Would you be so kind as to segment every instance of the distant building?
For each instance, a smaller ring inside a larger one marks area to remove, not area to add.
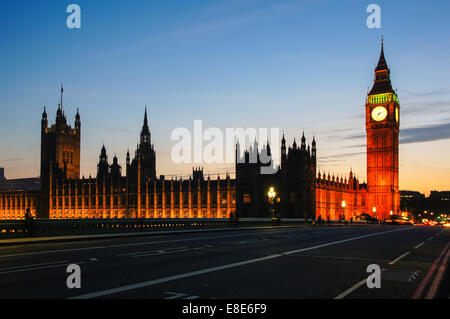
[[[430,199],[437,201],[450,201],[450,191],[431,191],[430,195]]]
[[[6,180],[6,178],[4,174],[4,168],[0,168],[0,184],[1,182]]]
[[[411,200],[422,199],[426,198],[424,194],[417,191],[413,191],[403,190],[401,191],[400,192],[400,196],[401,200],[405,200],[406,201]]]
[[[36,177],[38,178],[34,178],[12,179],[6,179],[1,182],[0,183],[0,191],[34,191],[39,190],[41,189],[40,184],[40,178]]]

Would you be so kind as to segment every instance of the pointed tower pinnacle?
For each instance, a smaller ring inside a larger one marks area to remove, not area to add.
[[[60,104],[60,108],[62,112],[63,109],[63,94],[64,90],[62,82],[61,85],[61,89]]]
[[[141,132],[141,144],[146,144],[150,145],[150,133],[148,125],[147,111],[147,107],[145,107],[144,121],[143,126]]]
[[[147,111],[147,106],[145,106],[145,110],[144,121],[144,127],[148,127]]]
[[[377,66],[375,70],[375,78],[374,83],[369,95],[373,95],[385,93],[395,93],[392,87],[390,79],[390,71],[387,64],[384,52],[384,39],[382,39],[381,51],[379,60]]]

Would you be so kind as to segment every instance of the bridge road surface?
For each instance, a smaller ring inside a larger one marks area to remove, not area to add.
[[[248,230],[220,231],[125,238],[115,238],[87,241],[20,245],[0,247],[0,299],[47,298],[101,298],[204,299],[241,299],[351,298],[425,298],[436,276],[428,274],[430,269],[439,269],[439,257],[443,257],[450,241],[450,231],[443,227],[377,225],[355,226],[338,226],[283,228],[261,228]],[[81,269],[81,289],[69,289],[66,284],[67,276],[66,269],[68,264],[78,264]],[[366,271],[369,264],[377,264],[382,268],[380,289],[368,289],[365,279],[370,275]]]

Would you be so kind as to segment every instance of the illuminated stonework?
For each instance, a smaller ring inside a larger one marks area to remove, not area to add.
[[[390,73],[382,50],[375,74],[375,81],[366,101],[367,159],[367,184],[361,182],[351,173],[345,178],[316,173],[317,150],[315,140],[307,147],[305,136],[302,137],[300,147],[295,142],[288,149],[283,135],[281,146],[281,164],[276,174],[260,175],[261,164],[249,163],[250,152],[243,153],[244,163],[238,161],[241,157],[239,144],[236,151],[236,179],[218,177],[214,179],[204,177],[201,169],[193,170],[192,177],[186,180],[176,179],[166,180],[164,176],[156,177],[156,157],[145,113],[140,142],[132,160],[128,151],[126,158],[126,174],[122,177],[122,169],[115,156],[112,165],[108,163],[106,148],[101,148],[97,177],[79,178],[79,148],[81,121],[77,111],[74,129],[67,125],[61,103],[58,109],[56,124],[49,128],[45,110],[42,118],[41,191],[0,191],[0,219],[16,219],[23,218],[28,207],[32,214],[40,218],[62,219],[79,218],[229,218],[232,213],[242,217],[268,217],[268,190],[273,186],[276,193],[275,205],[281,217],[333,219],[332,220],[356,218],[365,213],[382,220],[388,218],[391,212],[398,215],[400,208],[400,196],[398,184],[399,102],[390,82]],[[385,107],[387,114],[378,120],[373,120],[372,113],[376,107]],[[270,155],[270,145],[265,148]],[[256,145],[252,151],[259,152]]]
[[[369,196],[368,195],[367,211],[371,211],[371,214],[380,219],[388,219],[391,213],[396,214],[400,213],[399,170],[399,112],[400,108],[399,101],[392,87],[390,79],[390,71],[385,60],[383,47],[382,49],[380,59],[377,67],[375,71],[375,81],[366,103],[367,159],[367,185]],[[384,107],[386,113],[380,118],[373,118],[372,114],[376,108]]]

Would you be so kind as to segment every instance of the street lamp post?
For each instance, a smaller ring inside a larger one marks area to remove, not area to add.
[[[373,207],[373,218],[376,219],[376,207]]]
[[[343,219],[345,223],[345,211],[346,203],[344,199],[341,204],[343,211]]]
[[[269,208],[269,212],[271,216],[273,225],[279,225],[280,223],[280,221],[277,215],[276,211],[274,207],[274,200],[276,196],[276,193],[274,187],[270,187],[268,193],[267,192],[270,207]]]

